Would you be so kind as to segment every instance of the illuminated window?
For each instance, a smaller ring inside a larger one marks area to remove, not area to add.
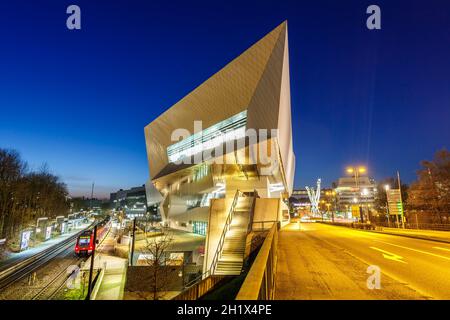
[[[193,221],[193,233],[201,235],[206,236],[207,228],[207,222],[197,221]]]
[[[212,149],[220,145],[225,142],[238,139],[245,137],[245,133],[247,118],[247,111],[245,110],[208,128],[194,134],[168,147],[167,152],[169,162],[174,162],[201,152],[205,150]]]

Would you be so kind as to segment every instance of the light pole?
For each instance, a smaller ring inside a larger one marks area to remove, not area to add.
[[[398,181],[399,191],[401,207],[401,218],[402,228],[405,229],[405,220],[403,210],[403,204],[401,192],[401,183],[400,178],[399,171],[397,171],[397,175]]]
[[[333,189],[332,191],[328,191],[327,190],[326,195],[331,197],[331,200],[334,206],[333,210],[331,211],[332,219],[333,224],[334,222],[335,215],[336,209],[336,193]],[[329,198],[328,200],[330,200]],[[329,205],[331,205],[330,203]]]
[[[329,215],[330,211],[330,208],[331,204],[330,203],[326,203],[328,215]],[[334,219],[332,219],[332,222],[334,222]]]
[[[364,205],[365,203],[367,210],[367,219],[370,224],[370,206],[367,202],[367,197],[369,194],[369,192],[367,188],[364,188],[361,193],[362,204]],[[364,207],[363,208],[364,210]]]
[[[132,236],[131,251],[131,255],[130,266],[133,266],[133,261],[135,246],[135,241],[136,223],[136,217],[134,217],[133,224]]]
[[[88,287],[87,300],[91,300],[92,286],[92,281],[94,264],[95,254],[97,242],[97,225],[95,225],[93,231],[93,247],[91,257],[91,261],[90,265],[89,274]]]
[[[368,170],[363,166],[356,167],[351,166],[346,168],[347,173],[352,174],[355,178],[355,180],[356,194],[360,193],[358,184],[359,174],[362,174],[366,172]],[[362,223],[364,222],[363,215],[363,214],[360,209],[360,219]],[[360,206],[358,202],[356,197],[353,199],[357,201],[354,201],[354,203],[358,203],[358,208],[360,208]]]

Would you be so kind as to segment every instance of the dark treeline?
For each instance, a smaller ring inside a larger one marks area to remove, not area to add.
[[[60,215],[65,215],[69,207],[67,199],[68,193],[66,185],[60,181],[58,177],[50,173],[45,165],[38,172],[29,170],[26,162],[22,160],[20,156],[15,150],[0,149],[0,239],[6,238],[8,242],[14,242],[18,240],[21,231],[27,228],[35,225],[37,218],[42,217],[47,217],[51,218]]]
[[[405,212],[407,219],[412,220],[412,215],[418,215],[419,221],[426,223],[450,223],[450,152],[445,149],[436,152],[432,161],[425,160],[420,163],[421,167],[417,172],[417,180],[410,185],[402,184],[402,197],[405,207]],[[398,183],[396,178],[388,178],[378,182],[378,197],[375,204],[376,209],[380,212],[386,212],[386,192],[383,186],[388,185],[392,188],[398,188]]]
[[[450,153],[445,149],[437,151],[432,161],[425,160],[421,162],[421,167],[417,172],[418,179],[410,185],[409,196],[407,203],[407,208],[414,212],[427,214],[432,218],[432,222],[443,223],[450,223]]]

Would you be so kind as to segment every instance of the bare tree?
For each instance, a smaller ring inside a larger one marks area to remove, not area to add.
[[[19,154],[13,150],[0,149],[0,238],[7,238],[9,243],[17,242],[21,231],[30,226],[35,222],[38,217],[54,217],[58,215],[67,213],[68,209],[67,196],[68,194],[66,185],[60,181],[59,177],[51,174],[45,164],[38,172],[28,171],[26,162],[22,161]]]
[[[440,223],[448,222],[448,218],[450,211],[450,153],[444,149],[436,152],[434,159],[431,161],[421,161],[422,168],[417,171],[418,180],[411,185],[408,206],[412,209],[426,212],[430,210],[436,220]]]
[[[150,291],[152,294],[153,300],[158,300],[163,297],[168,285],[171,272],[170,263],[171,265],[170,256],[168,250],[172,244],[173,238],[170,232],[164,231],[162,235],[148,238],[146,238],[146,261],[150,268],[151,275],[150,278]]]

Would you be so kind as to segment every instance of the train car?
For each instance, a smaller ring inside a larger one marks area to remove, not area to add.
[[[78,236],[77,241],[75,247],[75,251],[76,255],[81,256],[86,256],[91,255],[94,249],[95,249],[94,236],[93,228],[84,231]],[[96,236],[97,244],[103,239],[106,234],[108,230],[108,226],[109,219],[105,219],[97,224],[97,234]]]
[[[91,254],[95,247],[94,240],[94,235],[93,230],[85,230],[78,236],[77,241],[75,247],[75,251],[76,255],[81,256],[86,256]]]

